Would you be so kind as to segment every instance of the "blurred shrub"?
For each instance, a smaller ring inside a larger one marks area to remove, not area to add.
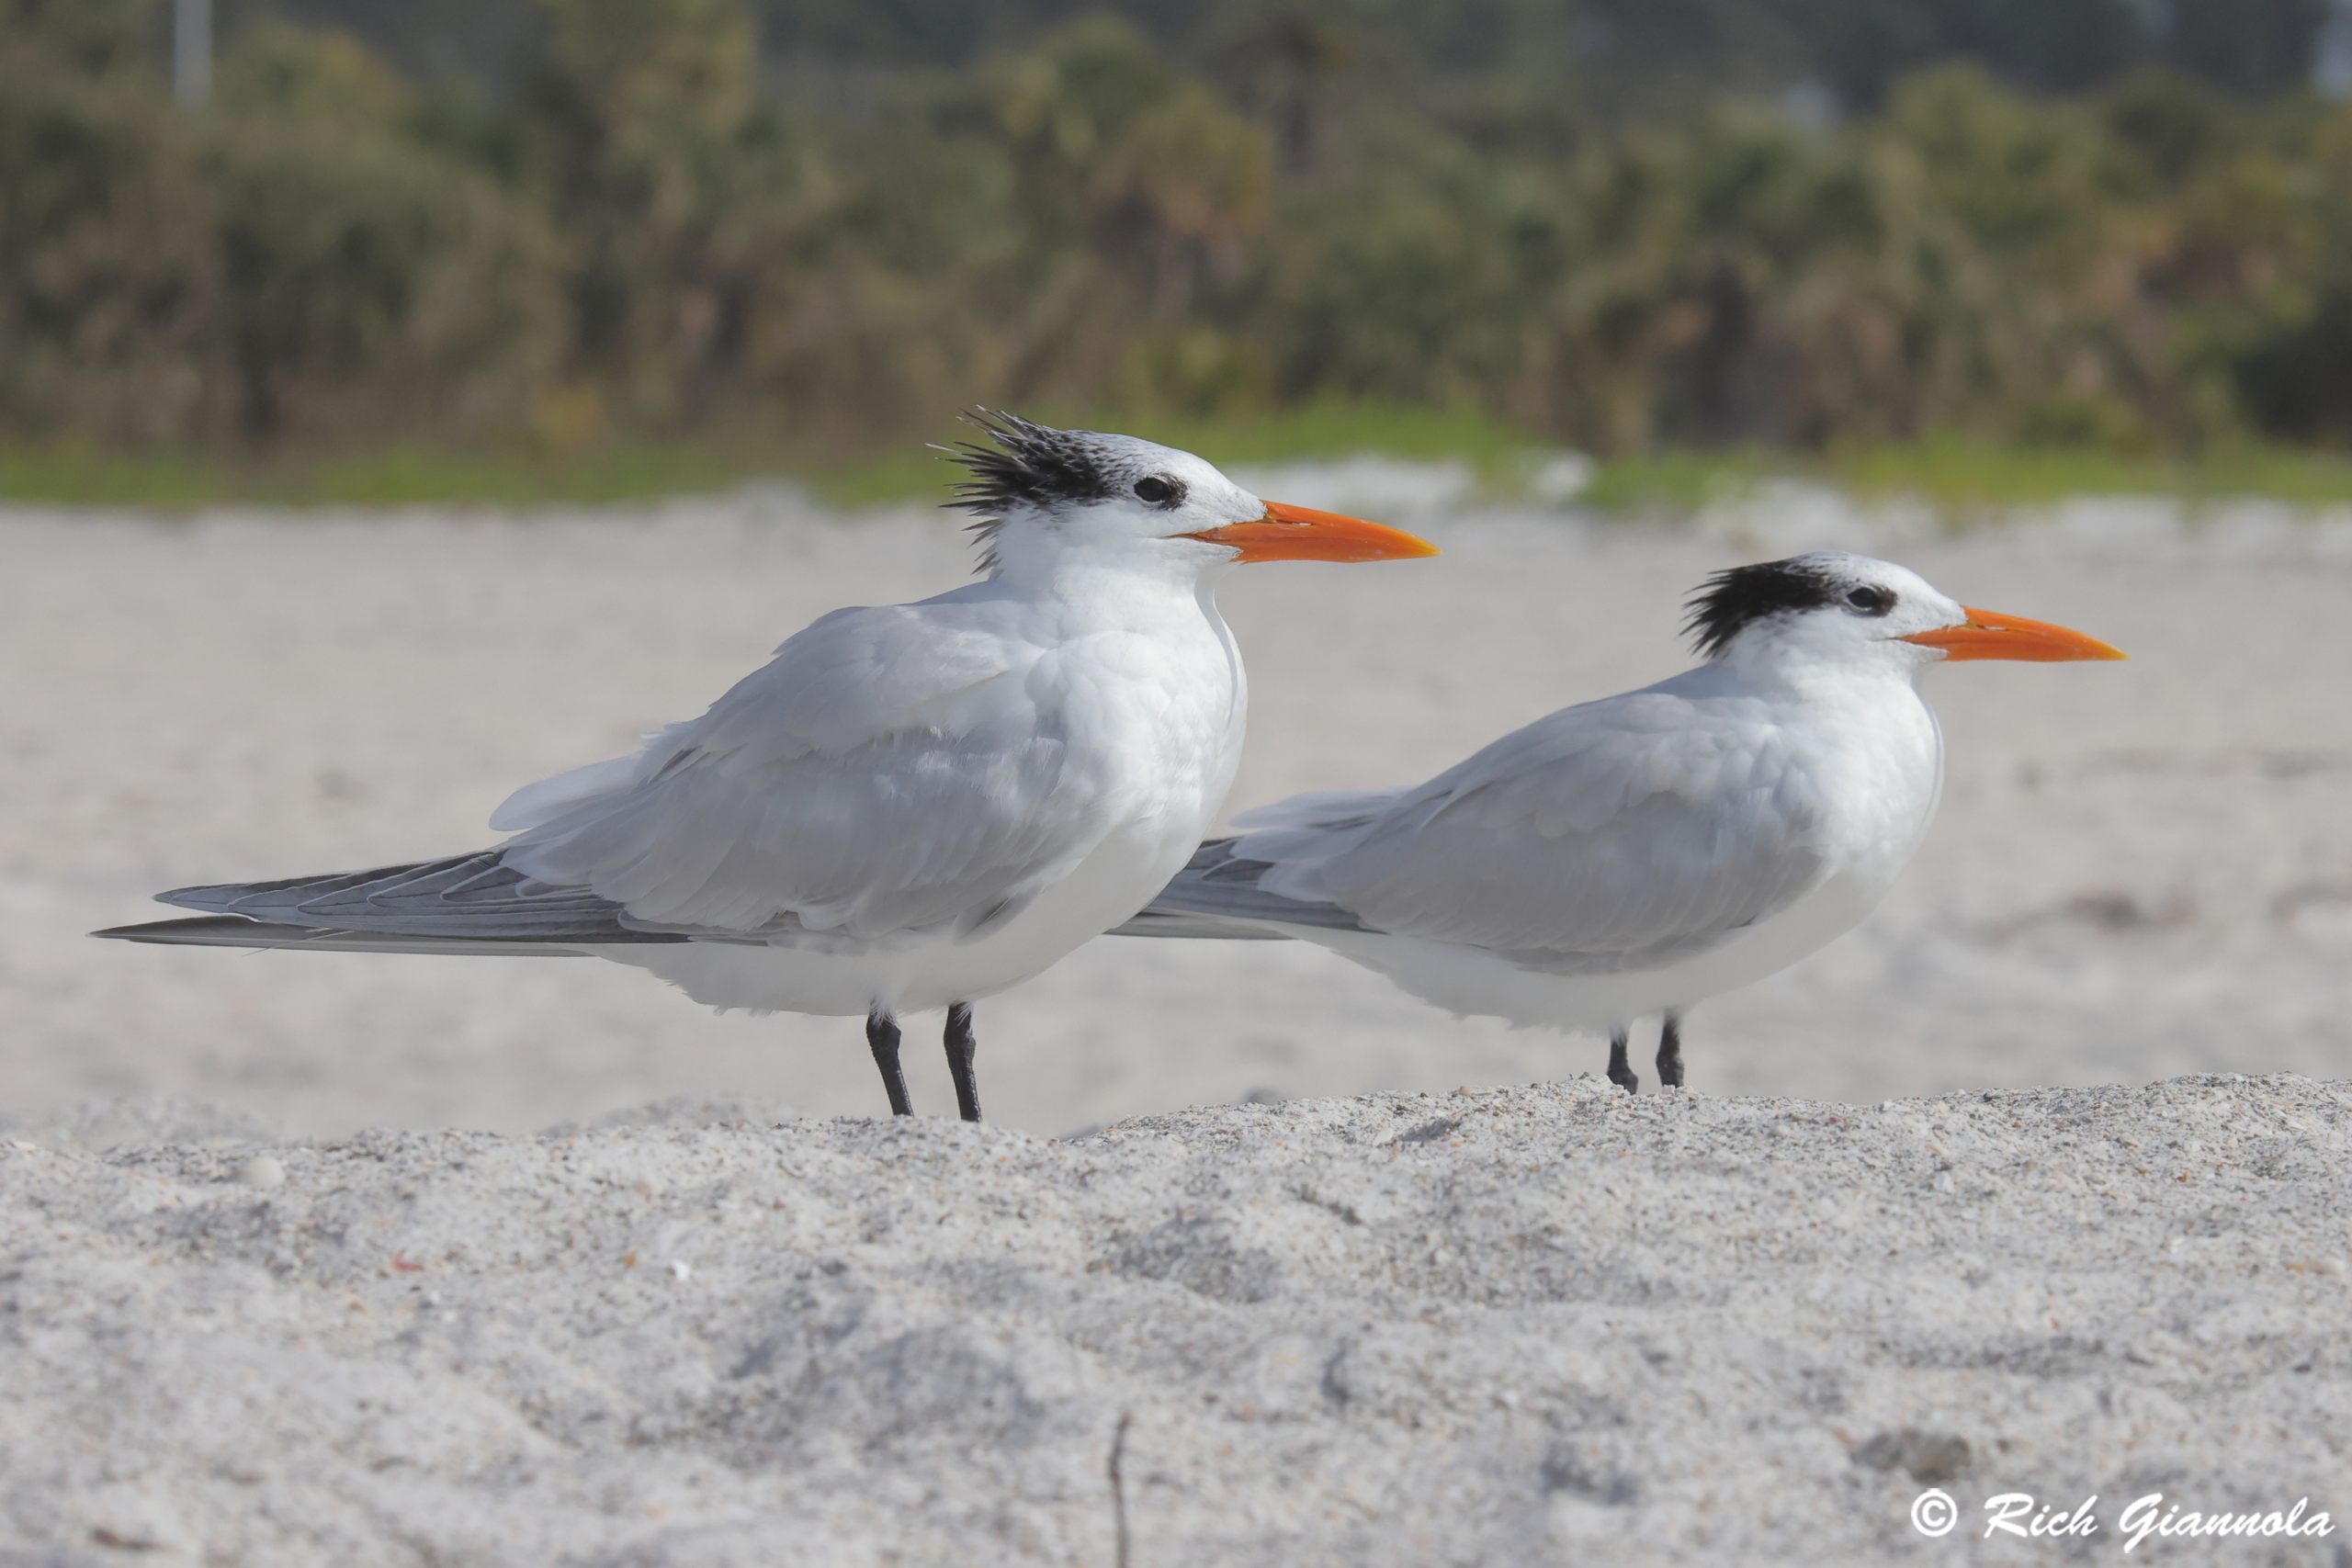
[[[1972,65],[1894,71],[1941,51],[1962,10],[1921,9],[1920,33],[1854,31],[1860,120],[1828,125],[1716,93],[1625,121],[1600,118],[1609,87],[1567,60],[1516,62],[1449,8],[1381,34],[1344,5],[1226,8],[1187,55],[1117,19],[1082,15],[964,72],[915,64],[839,82],[768,72],[743,0],[537,0],[537,43],[517,92],[449,80],[418,87],[346,36],[264,27],[235,42],[208,110],[174,109],[158,72],[156,0],[0,0],[0,437],[95,445],[534,443],[559,452],[716,428],[831,444],[922,428],[976,400],[1190,419],[1361,399],[1475,412],[1605,453],[1667,446],[1866,444],[1932,436],[2184,451],[2247,435],[2352,445],[2352,108],[2293,96],[2243,101],[2160,68],[2113,75],[2148,50],[2131,5],[2052,20],[2036,80],[2106,83],[2067,97],[2028,97]],[[2233,49],[2222,76],[2269,88],[2309,45],[2306,0],[2268,0],[2241,39],[2208,6],[2180,13]]]
[[[564,274],[560,247],[539,209],[510,199],[490,176],[418,137],[412,91],[345,38],[270,30],[229,62],[197,170],[215,205],[201,243],[219,292],[209,322],[220,409],[244,441],[417,424],[455,432],[511,420],[551,378],[563,339],[555,304]]]
[[[153,81],[136,73],[141,6],[96,0],[0,0],[0,422],[12,431],[131,441],[176,434],[190,424],[203,389],[206,353],[220,299],[217,262],[199,242],[217,207]]]
[[[72,28],[29,29],[40,49],[7,51],[0,81],[0,416],[14,432],[107,442],[216,440],[265,443],[288,435],[505,424],[552,367],[561,333],[548,306],[562,278],[559,244],[538,211],[412,133],[412,91],[347,40],[288,32],[263,33],[222,72],[219,112],[194,121],[165,107],[127,49],[85,50],[84,17]]]

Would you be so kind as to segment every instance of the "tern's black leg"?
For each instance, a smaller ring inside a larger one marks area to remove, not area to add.
[[[970,1122],[981,1121],[974,1065],[977,1046],[970,1005],[959,1002],[949,1006],[944,1040],[962,1119]]]
[[[1670,1010],[1664,1012],[1657,1064],[1661,1086],[1680,1088],[1684,1083],[1684,1077],[1679,1013]]]
[[[1627,1061],[1628,1032],[1621,1027],[1612,1031],[1611,1038],[1611,1052],[1607,1076],[1611,1081],[1630,1094],[1639,1092],[1639,1079],[1630,1067]]]
[[[893,1116],[910,1116],[913,1112],[899,1059],[900,1032],[894,1018],[877,1009],[869,1013],[866,1024],[867,1040],[876,1066],[881,1074]]]

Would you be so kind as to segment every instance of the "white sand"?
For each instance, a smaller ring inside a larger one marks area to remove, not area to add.
[[[1240,1107],[1136,1122],[1072,1144],[942,1121],[783,1121],[694,1104],[658,1122],[523,1138],[414,1132],[264,1147],[184,1111],[146,1130],[192,1142],[90,1156],[69,1122],[0,1150],[0,1553],[9,1564],[639,1565],[662,1568],[1114,1563],[1122,1496],[1134,1568],[1690,1563],[2341,1564],[2352,1529],[2352,1097],[2341,1087],[2282,1077],[2182,1080],[2150,1089],[1952,1096],[1876,1106],[1616,1093],[1604,1084]],[[1954,1496],[1973,1534],[1987,1495],[2022,1490],[2069,1510],[2096,1493],[2102,1536],[2082,1542],[1928,1542],[1905,1522],[1927,1485]],[[2123,1556],[2118,1515],[2149,1492],[2200,1512],[2315,1508],[2346,1521],[2333,1538],[2159,1541]]]
[[[739,1094],[818,1114],[870,1113],[881,1098],[853,1021],[712,1016],[636,973],[592,963],[178,952],[86,941],[86,929],[172,913],[146,901],[161,886],[377,864],[481,844],[489,809],[518,783],[628,747],[637,731],[693,713],[817,612],[951,586],[968,566],[951,518],[928,510],[842,522],[779,491],[637,513],[534,518],[235,516],[159,522],[0,514],[0,1073],[9,1107],[34,1113],[96,1096],[187,1094],[295,1135],[383,1125],[527,1130],[677,1095]],[[1266,492],[1388,514],[1442,541],[1442,560],[1376,568],[1273,567],[1237,572],[1225,597],[1252,668],[1254,722],[1236,808],[1300,788],[1414,780],[1541,711],[1673,672],[1679,600],[1709,569],[1821,542],[1871,542],[1968,601],[2079,625],[2134,652],[2124,666],[1967,666],[1932,678],[1952,758],[1942,818],[1919,862],[1867,929],[1775,981],[1701,1009],[1690,1025],[1694,1088],[1858,1100],[1962,1088],[2136,1082],[2188,1071],[2352,1072],[2352,781],[2351,525],[2245,508],[2198,527],[2151,503],[2082,504],[2031,528],[1912,539],[1919,521],[1792,491],[1685,529],[1614,527],[1559,515],[1451,515],[1447,485],[1375,467],[1269,477]],[[1046,1134],[1195,1103],[1531,1081],[1599,1069],[1600,1045],[1447,1019],[1325,954],[1286,945],[1102,942],[980,1010],[982,1082],[993,1117]],[[919,1105],[952,1104],[936,1055],[910,1055]]]

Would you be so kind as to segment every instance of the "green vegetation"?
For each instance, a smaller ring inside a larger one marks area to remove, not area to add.
[[[548,502],[594,504],[727,489],[773,470],[773,466],[713,448],[667,443],[617,446],[561,457],[521,451],[482,456],[407,445],[332,457],[180,449],[104,451],[85,446],[0,450],[0,496],[30,502],[180,510],[240,501],[281,505],[401,505],[451,502],[512,506]]]
[[[2007,506],[2034,505],[2079,495],[2172,495],[2196,501],[2261,497],[2308,504],[2352,502],[2352,456],[2271,446],[2238,446],[2192,458],[2119,453],[2098,448],[1999,446],[1931,440],[1814,455],[1751,448],[1705,453],[1673,451],[1616,458],[1602,464],[1579,502],[1609,511],[1677,513],[1736,498],[1771,479],[1791,479],[1833,485],[1864,496],[1914,496],[1949,515]]]
[[[727,489],[787,476],[839,505],[885,504],[942,496],[950,479],[928,442],[910,438],[888,448],[831,453],[786,444],[684,442],[613,446],[566,455],[542,450],[469,455],[406,446],[331,457],[175,450],[106,451],[92,446],[0,449],[0,495],[49,502],[183,509],[241,500],[283,505],[565,502],[593,504]],[[1400,458],[1466,461],[1498,491],[1510,491],[1543,450],[1476,413],[1316,403],[1247,422],[1180,417],[1149,423],[1150,437],[1216,454],[1219,462],[1238,465],[1374,453]],[[952,442],[958,427],[945,423],[937,437]],[[1103,426],[1125,429],[1130,422],[1104,416]],[[1080,417],[1072,412],[1046,409],[1046,417]]]
[[[2063,7],[2014,0],[1810,0],[1804,6],[1518,0],[1503,5],[1210,4],[1197,27],[1138,0],[1127,17],[1027,0],[966,26],[943,0],[877,8],[839,0],[489,0],[471,7],[315,1],[375,40],[269,20],[231,39],[208,108],[175,107],[163,83],[159,0],[0,0],[0,494],[119,502],[618,499],[789,472],[850,501],[934,491],[922,447],[974,402],[1127,428],[1240,461],[1363,450],[1465,457],[1506,491],[1533,454],[1570,446],[1602,457],[1595,499],[1639,507],[1792,471],[1968,505],[2084,488],[2343,495],[2352,401],[2352,107],[2294,90],[2323,15],[2306,0]],[[509,40],[496,70],[435,73],[442,23]],[[1976,65],[1938,57],[1991,11],[2015,21]],[[1713,18],[1693,55],[1645,30],[1648,11]],[[1827,83],[1847,117],[1783,113],[1777,94]]]
[[[327,460],[255,458],[186,452],[0,451],[0,496],[28,502],[179,511],[235,502],[274,505],[607,504],[727,490],[788,477],[837,506],[882,506],[941,499],[950,479],[934,451],[910,441],[893,453],[831,455],[669,444],[616,447],[561,458],[544,453],[469,457],[408,446]],[[1751,447],[1700,452],[1674,449],[1601,461],[1576,505],[1630,515],[1674,514],[1739,498],[1775,479],[1829,484],[1867,497],[1911,496],[1951,516],[2088,495],[2171,495],[2196,501],[2259,497],[2311,505],[2352,503],[2352,457],[2273,446],[2245,446],[2191,460],[2125,456],[2092,448],[2031,448],[1932,441],[1821,456]],[[1319,405],[1243,424],[1199,419],[1154,428],[1154,435],[1238,465],[1363,455],[1469,462],[1495,500],[1521,500],[1546,449],[1476,416]]]

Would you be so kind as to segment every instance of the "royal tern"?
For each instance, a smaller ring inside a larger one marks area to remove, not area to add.
[[[1901,566],[1829,550],[1717,573],[1690,601],[1688,626],[1704,664],[1643,690],[1566,708],[1504,737],[1420,785],[1398,790],[1303,794],[1239,818],[1235,834],[1211,840],[1124,934],[1313,941],[1457,1014],[1610,1034],[1610,1078],[1630,1092],[1639,1085],[1625,1058],[1630,1023],[1662,1014],[1658,1072],[1666,1085],[1682,1084],[1680,1015],[1694,1003],[1781,970],[1855,925],[1883,897],[1919,844],[1938,807],[1943,768],[1940,729],[1915,683],[1934,664],[1966,660],[2109,660],[2123,654],[2076,631],[1962,606]]]
[[[1421,539],[1354,518],[1261,501],[1196,456],[1123,435],[1050,428],[1006,414],[976,421],[987,439],[949,452],[968,472],[954,502],[977,515],[983,579],[919,604],[841,609],[812,623],[697,718],[654,733],[636,754],[587,766],[521,789],[491,819],[514,837],[480,852],[354,873],[177,889],[159,898],[207,915],[96,932],[146,942],[403,953],[600,956],[644,969],[717,1007],[864,1017],[893,1112],[911,1113],[899,1055],[900,1012],[946,1008],[945,1043],[961,1115],[978,1119],[971,1002],[1027,978],[1136,912],[1177,872],[1220,814],[1241,752],[1247,689],[1239,652],[1211,596],[1228,564],[1276,560],[1370,561],[1435,555]]]

